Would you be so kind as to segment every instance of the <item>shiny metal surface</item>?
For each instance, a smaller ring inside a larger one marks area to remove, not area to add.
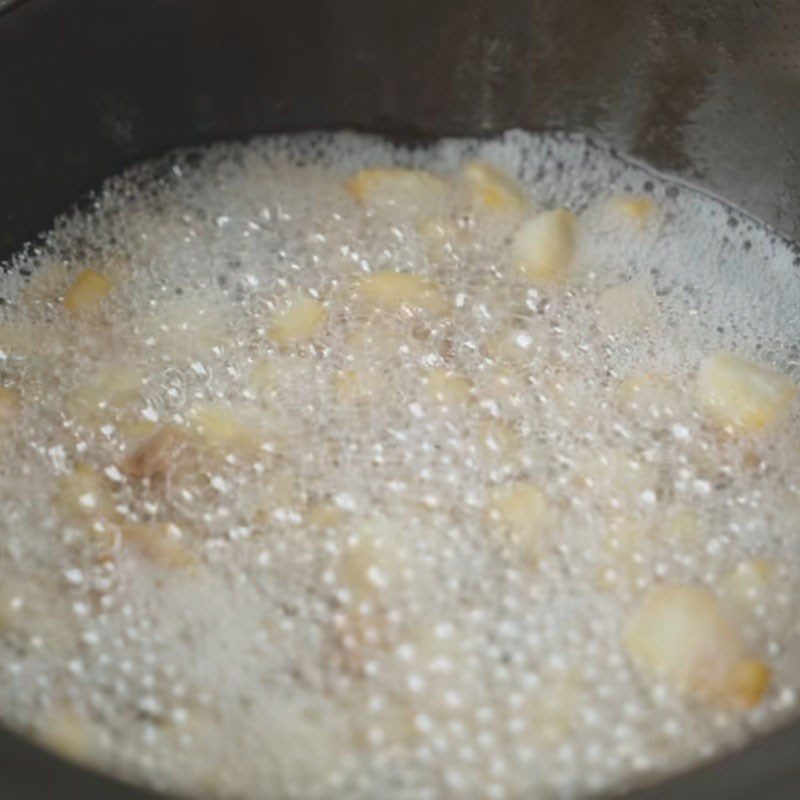
[[[133,162],[177,146],[268,131],[346,127],[382,132],[411,142],[444,135],[488,135],[513,126],[539,130],[577,130],[609,141],[621,152],[721,196],[770,223],[790,238],[800,238],[800,9],[796,0],[444,0],[300,0],[290,3],[243,0],[28,0],[0,16],[0,260],[23,244],[103,178]],[[729,758],[630,797],[639,800],[796,800],[800,795],[800,723],[795,723]],[[0,734],[0,782],[3,797],[25,800],[143,799],[149,796],[66,765],[11,735]]]

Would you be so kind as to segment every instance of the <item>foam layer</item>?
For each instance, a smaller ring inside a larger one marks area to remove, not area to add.
[[[1,283],[0,379],[21,397],[21,411],[2,442],[0,545],[0,707],[4,720],[69,754],[156,787],[207,797],[436,798],[575,797],[650,780],[742,742],[794,710],[800,673],[797,520],[800,492],[796,409],[780,427],[755,435],[731,435],[709,420],[692,389],[700,360],[721,348],[761,362],[797,381],[800,290],[791,249],[762,226],[722,204],[654,176],[583,140],[511,133],[496,141],[447,141],[413,152],[353,133],[286,136],[174,154],[107,182],[88,211],[61,219],[43,244],[15,258]],[[742,646],[771,668],[771,687],[754,709],[737,710],[648,675],[625,646],[626,630],[651,587],[664,583],[710,587]],[[534,286],[509,264],[510,242],[531,211],[561,206],[578,213],[576,251],[564,286]],[[445,189],[366,204],[345,191],[345,180],[363,166],[389,164],[423,168],[448,179]],[[531,205],[504,211],[475,210],[454,173],[476,157],[516,178]],[[75,315],[63,307],[77,276],[87,267],[108,279],[109,292],[93,311]],[[368,276],[398,270],[421,277],[421,299],[394,304]],[[652,197],[640,219],[612,198]]]

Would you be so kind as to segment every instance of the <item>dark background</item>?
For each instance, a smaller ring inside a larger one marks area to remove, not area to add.
[[[0,258],[45,226],[52,216],[108,175],[133,161],[177,146],[268,131],[347,126],[409,137],[432,137],[445,134],[490,134],[510,127],[593,131],[629,154],[693,180],[743,206],[793,236],[800,232],[797,197],[800,186],[799,145],[800,5],[796,0],[735,1],[575,0],[199,0],[26,0],[0,15]]]

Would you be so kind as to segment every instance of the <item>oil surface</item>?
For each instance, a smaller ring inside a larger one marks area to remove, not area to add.
[[[800,290],[790,248],[758,224],[720,203],[648,174],[581,139],[510,133],[497,141],[448,141],[414,152],[354,133],[287,136],[176,154],[107,182],[89,210],[60,220],[44,244],[16,257],[0,283],[0,384],[9,391],[0,479],[0,716],[66,754],[151,786],[207,798],[574,798],[652,780],[745,741],[793,712],[800,683],[799,569],[800,445],[796,408],[776,428],[734,436],[709,421],[693,390],[700,361],[720,349],[757,361],[797,381]],[[626,633],[649,590],[661,584],[707,587],[746,651],[770,668],[769,687],[749,709],[736,708],[652,675],[630,654]],[[577,213],[575,250],[566,280],[558,286],[533,284],[508,264],[514,234],[534,210],[560,207]],[[458,170],[473,158],[500,168],[520,183],[522,199],[508,208],[476,208]],[[363,200],[345,182],[358,168],[396,164],[428,170],[444,181]],[[102,277],[96,304],[74,294],[75,280],[86,268]],[[369,281],[389,272],[421,279],[403,290]],[[632,212],[618,197],[653,198]]]

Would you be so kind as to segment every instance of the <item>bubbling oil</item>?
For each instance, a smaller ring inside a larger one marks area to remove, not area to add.
[[[792,248],[760,224],[721,203],[629,164],[584,139],[512,132],[493,141],[451,140],[412,150],[351,133],[290,135],[175,153],[108,181],[87,209],[60,219],[43,242],[14,257],[0,283],[0,423],[3,427],[0,496],[0,712],[7,723],[68,756],[167,792],[219,798],[577,798],[654,780],[743,743],[794,713],[800,673],[799,578],[800,441],[791,385],[798,378],[799,287]],[[531,221],[556,208],[568,209],[544,235]],[[720,653],[700,652],[705,637]]]

